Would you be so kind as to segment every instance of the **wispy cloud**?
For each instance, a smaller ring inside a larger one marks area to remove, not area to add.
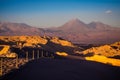
[[[112,14],[112,11],[110,10],[106,10],[105,13],[108,14]]]

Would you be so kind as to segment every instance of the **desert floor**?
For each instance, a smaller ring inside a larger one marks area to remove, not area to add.
[[[46,58],[42,58],[40,59],[39,59],[32,61],[29,62],[25,65],[19,68],[19,69],[12,72],[2,77],[1,80],[120,80],[120,67],[115,67],[108,65],[103,64],[95,62],[91,62],[82,60],[68,59],[52,59]]]

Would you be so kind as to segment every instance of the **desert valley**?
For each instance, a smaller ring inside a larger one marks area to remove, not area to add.
[[[94,80],[119,80],[120,72],[120,38],[119,33],[120,35],[120,28],[116,27],[111,27],[110,25],[104,24],[100,22],[94,22],[87,24],[77,19],[73,19],[59,27],[49,28],[39,28],[33,27],[23,23],[0,22],[0,57],[1,61],[0,74],[1,75],[0,79],[3,80],[34,80],[34,79],[38,80],[42,79],[43,80],[50,80],[48,79],[57,80],[67,80],[65,79],[72,80],[81,80],[79,79],[85,80],[90,78]]]
[[[0,0],[0,80],[120,80],[120,0]]]

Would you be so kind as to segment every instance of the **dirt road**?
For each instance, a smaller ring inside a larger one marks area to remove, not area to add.
[[[84,60],[68,59],[53,59],[44,58],[36,60],[35,60],[28,63],[24,66],[18,70],[11,73],[0,79],[3,80],[120,80],[120,68],[116,67],[111,67],[113,66],[106,65],[99,63],[93,62],[89,62]],[[69,57],[71,57],[70,55]]]

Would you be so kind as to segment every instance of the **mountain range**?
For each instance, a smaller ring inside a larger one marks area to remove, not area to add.
[[[52,36],[56,36],[60,37],[64,39],[66,39],[74,43],[91,44],[99,44],[112,43],[118,41],[120,41],[120,28],[118,27],[112,27],[109,25],[105,24],[101,22],[92,22],[88,24],[87,24],[83,22],[78,19],[73,19],[69,21],[61,26],[52,28],[46,28],[48,29],[33,27],[32,26],[22,23],[18,23],[4,22],[0,22],[0,34],[1,36],[6,35],[39,35],[44,36],[42,35]]]
[[[3,34],[4,36],[7,35],[39,35],[43,33],[45,31],[43,29],[34,27],[31,26],[23,23],[18,23],[4,22],[0,22],[0,33],[1,37]]]

